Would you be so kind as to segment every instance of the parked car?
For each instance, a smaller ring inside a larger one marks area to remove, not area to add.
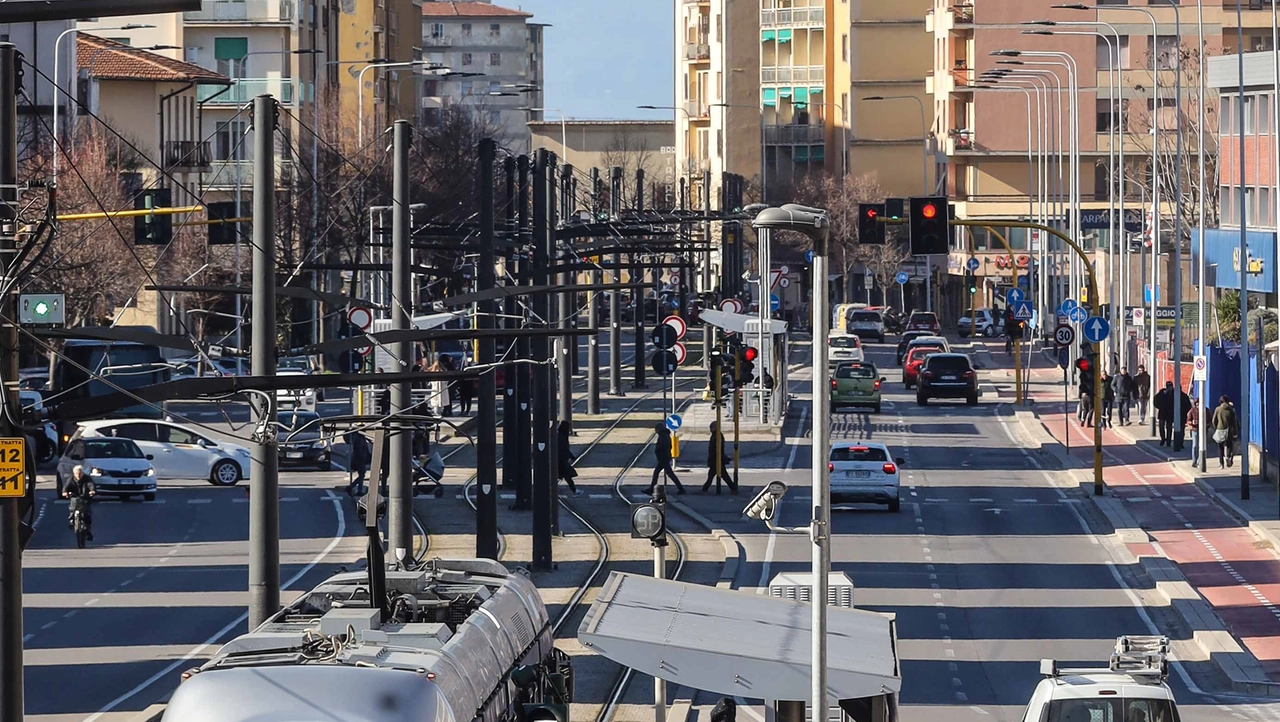
[[[332,467],[332,442],[324,437],[319,415],[313,412],[295,409],[277,412],[278,436],[279,444],[278,459],[281,466],[291,466],[312,467],[322,471],[329,471]]]
[[[907,330],[920,330],[929,331],[935,334],[941,334],[941,328],[936,314],[932,312],[913,311],[909,318],[906,327]]]
[[[972,335],[979,335],[989,338],[1002,334],[1003,322],[1003,316],[999,313],[990,309],[976,309],[973,314],[973,318],[967,315],[960,318],[957,323],[957,333],[962,338],[966,338]]]
[[[80,465],[95,484],[99,496],[109,495],[127,499],[139,494],[146,500],[154,500],[156,495],[156,474],[150,455],[144,454],[140,447],[130,439],[116,438],[81,437],[79,431],[68,444],[57,465],[56,476],[59,495],[67,480],[73,479],[74,466]]]
[[[851,311],[848,326],[849,333],[862,337],[875,338],[877,342],[881,343],[885,342],[886,330],[884,320],[880,312],[867,309]]]
[[[109,419],[109,420],[82,422],[73,439],[119,438],[132,440],[148,455],[153,457],[155,473],[166,479],[205,479],[214,485],[225,486],[234,485],[243,478],[249,467],[250,453],[247,448],[232,443],[216,441],[185,426],[170,422],[141,419]]]
[[[36,456],[37,462],[42,463],[48,462],[56,456],[58,449],[57,431],[54,424],[46,421],[41,423],[42,433],[35,433],[31,434],[36,443]],[[23,389],[19,389],[19,406],[25,414],[40,415],[43,411],[43,395],[38,391]]]
[[[874,364],[865,362],[845,362],[838,366],[831,380],[831,409],[836,411],[845,406],[870,406],[876,414],[881,412],[881,386],[885,379]]]
[[[860,338],[855,335],[833,334],[828,337],[828,366],[834,367],[841,363],[853,361],[863,361],[865,357]]]
[[[917,403],[924,406],[931,398],[964,398],[969,406],[978,404],[979,392],[976,371],[967,355],[955,353],[933,353],[928,355],[919,373],[917,396]]]
[[[900,469],[904,460],[892,458],[888,448],[882,443],[860,441],[852,444],[848,441],[832,444],[829,461],[831,499],[833,503],[869,503],[886,504],[889,512],[898,512],[900,508]]]
[[[50,377],[49,368],[45,366],[19,369],[19,389],[43,392],[47,390],[49,386]]]

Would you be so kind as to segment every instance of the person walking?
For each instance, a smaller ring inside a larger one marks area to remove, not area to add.
[[[1171,446],[1173,438],[1174,420],[1173,415],[1174,409],[1173,382],[1166,382],[1166,386],[1156,393],[1153,401],[1160,439],[1159,446]]]
[[[1119,422],[1122,427],[1130,424],[1130,408],[1135,388],[1135,381],[1126,366],[1114,379],[1113,383],[1119,415]]]
[[[1233,466],[1235,453],[1235,443],[1239,433],[1238,418],[1233,404],[1227,396],[1223,395],[1214,411],[1212,419],[1213,439],[1218,445],[1220,469]]]
[[[1134,381],[1137,397],[1141,424],[1145,424],[1147,415],[1151,389],[1151,377],[1143,365],[1138,365],[1138,372],[1134,377]]]
[[[364,485],[366,474],[370,466],[372,454],[369,441],[362,433],[352,430],[345,435],[345,440],[348,445],[351,468],[355,475],[346,490],[349,496],[361,496],[364,492]]]
[[[1112,428],[1113,412],[1116,397],[1112,377],[1104,372],[1099,381],[1102,385],[1103,393],[1103,407],[1098,417],[1098,424],[1104,428]]]
[[[721,494],[721,483],[727,484],[732,494],[738,494],[738,486],[726,470],[727,455],[724,448],[724,437],[719,428],[719,424],[713,421],[710,426],[711,435],[707,446],[707,462],[708,474],[702,489],[704,493],[710,490],[711,483],[715,481],[717,494]]]
[[[1192,395],[1188,397],[1190,402],[1187,414],[1186,428],[1190,431],[1191,453],[1191,462],[1194,467],[1199,461],[1199,450],[1200,416],[1198,406],[1198,401],[1196,395]]]
[[[1175,424],[1173,436],[1173,451],[1180,452],[1184,450],[1185,438],[1189,415],[1192,405],[1192,400],[1185,391],[1179,390],[1172,392],[1178,395],[1175,398],[1180,406],[1177,410],[1179,412],[1177,416],[1174,420]]]
[[[430,382],[431,393],[438,415],[442,417],[449,417],[453,415],[452,394],[452,383],[442,379]],[[450,369],[445,365],[451,363],[446,356],[443,360],[437,359],[427,370],[433,372],[442,372]]]
[[[1095,410],[1094,405],[1094,395],[1092,390],[1082,390],[1079,397],[1079,410],[1080,424],[1085,427],[1092,427],[1094,423]]]
[[[577,458],[572,452],[570,444],[572,429],[569,421],[562,420],[557,425],[557,451],[558,479],[564,481],[568,486],[572,495],[576,497],[581,496],[582,492],[576,488],[574,480],[576,476],[576,470],[573,465]]]
[[[474,377],[465,377],[457,381],[456,384],[458,391],[460,406],[460,414],[463,416],[471,416],[473,398],[475,397],[476,382]]]
[[[657,484],[660,474],[664,474],[677,486],[677,494],[684,494],[685,491],[673,468],[672,462],[671,435],[664,423],[658,422],[655,426],[656,438],[654,443],[655,467],[651,482],[645,493],[652,494]]]

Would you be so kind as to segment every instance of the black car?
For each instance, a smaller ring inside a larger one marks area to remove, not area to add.
[[[331,458],[332,444],[323,435],[323,430],[319,422],[320,416],[314,412],[299,410],[288,410],[277,413],[279,449],[278,456],[280,466],[308,467],[326,471],[332,468]]]
[[[934,353],[927,356],[919,374],[917,397],[918,404],[925,406],[930,398],[964,398],[968,405],[976,405],[978,401],[978,385],[976,371],[967,355],[955,353]]]
[[[912,340],[925,336],[934,335],[926,331],[907,331],[901,335],[896,351],[896,364],[901,366],[909,344]]]

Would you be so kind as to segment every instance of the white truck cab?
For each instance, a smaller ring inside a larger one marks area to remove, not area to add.
[[[1107,668],[1060,668],[1055,660],[1041,660],[1041,673],[1044,677],[1035,690],[1021,722],[1180,722],[1172,691],[1166,683],[1168,672],[1168,638],[1161,636],[1144,636],[1126,635],[1118,638]]]

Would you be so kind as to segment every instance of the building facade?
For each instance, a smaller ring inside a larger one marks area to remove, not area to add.
[[[332,66],[340,95],[339,106],[347,120],[363,118],[366,132],[373,128],[384,128],[399,119],[416,120],[423,67],[410,64],[423,59],[419,24],[424,0],[329,0],[334,2],[337,52]],[[390,65],[367,69],[371,65]]]
[[[678,188],[677,176],[678,164],[675,149],[675,124],[670,121],[632,120],[568,120],[562,123],[559,119],[529,122],[528,129],[531,149],[545,148],[556,154],[561,163],[572,165],[578,173],[587,174],[594,168],[600,169],[603,182],[608,182],[610,168],[615,166],[624,168],[626,187],[633,188],[637,168],[645,172],[647,207],[674,208],[678,200],[673,194]]]
[[[425,126],[438,122],[443,113],[456,109],[472,113],[494,139],[515,153],[526,153],[530,149],[526,122],[543,118],[544,109],[543,68],[543,26],[532,22],[530,13],[485,2],[428,1],[422,6],[422,43],[426,60],[457,73],[427,74],[423,77],[420,122]]]

